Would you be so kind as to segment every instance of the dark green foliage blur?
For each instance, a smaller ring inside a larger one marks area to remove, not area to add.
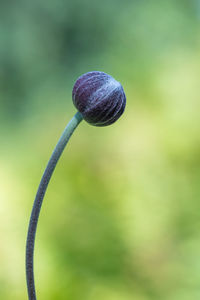
[[[26,233],[32,205],[41,176],[52,151],[62,131],[75,112],[71,98],[72,87],[78,76],[88,71],[97,70],[107,72],[122,83],[127,97],[127,107],[124,114],[114,125],[103,128],[95,128],[83,122],[74,134],[57,167],[46,195],[41,213],[36,240],[35,265],[36,287],[39,299],[60,300],[200,300],[200,121],[199,117],[200,105],[200,0],[136,1],[103,0],[99,1],[83,0],[66,1],[62,0],[9,1],[1,0],[0,6],[0,195],[0,299],[13,300],[27,300],[24,262]]]

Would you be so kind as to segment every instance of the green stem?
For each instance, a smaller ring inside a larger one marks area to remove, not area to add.
[[[27,239],[26,246],[26,273],[27,285],[29,300],[36,300],[36,296],[34,278],[33,262],[34,250],[35,237],[37,226],[39,216],[41,207],[46,190],[51,177],[58,161],[66,145],[74,131],[83,118],[80,112],[77,112],[71,120],[66,127],[55,148],[48,163],[41,180],[35,199],[33,206],[29,224]]]

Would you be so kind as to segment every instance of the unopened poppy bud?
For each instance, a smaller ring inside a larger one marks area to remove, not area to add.
[[[97,71],[92,71],[84,74],[77,79],[73,88],[72,96],[73,102],[78,111],[82,114],[84,120],[93,125],[98,126],[105,126],[109,125],[113,123],[121,116],[124,111],[126,103],[126,97],[122,85],[111,76],[103,72]]]

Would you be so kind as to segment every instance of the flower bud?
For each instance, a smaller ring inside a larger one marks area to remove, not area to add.
[[[78,111],[81,113],[85,121],[95,126],[105,126],[109,125],[113,123],[121,116],[124,111],[126,103],[126,97],[122,85],[111,76],[103,72],[97,71],[93,71],[84,74],[77,79],[73,88],[72,96],[73,102]]]

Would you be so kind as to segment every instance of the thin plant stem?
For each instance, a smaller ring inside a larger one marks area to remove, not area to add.
[[[34,278],[34,269],[33,264],[34,248],[36,231],[41,207],[46,190],[54,170],[59,159],[65,147],[74,131],[83,118],[81,113],[77,112],[71,120],[66,127],[57,144],[53,152],[45,170],[43,175],[36,195],[31,214],[28,231],[27,237],[26,248],[26,273],[27,285],[29,300],[36,300],[36,296]]]

